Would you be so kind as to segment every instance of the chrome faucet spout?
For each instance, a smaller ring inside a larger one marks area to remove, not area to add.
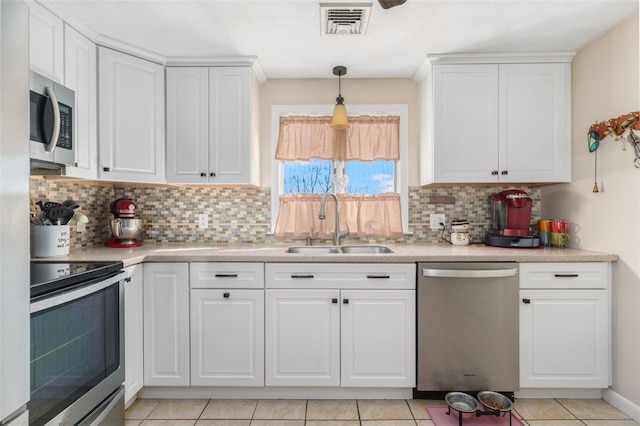
[[[347,236],[349,233],[348,227],[345,231],[340,231],[339,214],[339,201],[337,195],[334,193],[328,193],[330,192],[324,194],[321,200],[320,209],[318,217],[320,220],[324,220],[326,217],[326,211],[325,207],[327,198],[330,196],[334,198],[335,202],[335,221],[333,242],[336,246],[340,245],[340,238]]]

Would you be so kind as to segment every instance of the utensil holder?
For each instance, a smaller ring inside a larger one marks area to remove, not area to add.
[[[69,225],[54,225],[50,226],[33,226],[33,257],[48,257],[68,255],[70,242],[70,229]]]

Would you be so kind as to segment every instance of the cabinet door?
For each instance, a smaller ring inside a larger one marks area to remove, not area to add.
[[[406,387],[410,388],[415,386],[415,358],[416,354],[415,339],[415,291],[404,290],[341,290],[341,385],[350,387],[354,386],[379,387]]]
[[[434,170],[434,178],[436,182],[497,182],[498,156],[498,65],[440,65],[433,68],[433,114],[434,126],[433,130],[434,144],[433,154]]]
[[[567,182],[571,180],[570,153],[570,63],[558,63],[556,64],[504,64],[499,66],[499,105],[500,181],[505,182]]]
[[[167,182],[178,183],[209,183],[209,94],[208,90],[209,73],[208,68],[189,67],[169,67],[166,72],[167,82]]]
[[[65,40],[65,59],[64,63],[65,73],[65,85],[75,91],[74,128],[74,137],[76,160],[76,167],[66,167],[66,175],[74,177],[89,179],[96,179],[98,162],[97,153],[97,82],[96,45],[66,24],[64,28]]]
[[[608,292],[604,290],[520,290],[520,388],[607,388],[609,384],[609,364],[610,330]]]
[[[210,289],[191,290],[191,385],[216,386],[264,386],[264,290]]]
[[[209,163],[210,183],[252,183],[252,143],[251,96],[252,72],[249,67],[216,67],[209,69],[209,136],[210,140]]]
[[[125,404],[128,405],[134,401],[138,392],[143,386],[144,375],[143,342],[143,265],[139,264],[125,268],[127,275],[124,286],[125,326]]]
[[[64,26],[63,21],[45,8],[34,2],[29,3],[30,12],[29,35],[30,39],[29,43],[30,49],[30,66],[31,70],[43,75],[61,84],[64,84]]]
[[[265,382],[266,386],[340,386],[340,363],[339,332],[340,310],[338,302],[340,290],[266,290],[265,315],[265,367],[266,373]]]
[[[189,386],[189,296],[188,263],[144,263],[144,384],[151,386]]]
[[[100,142],[99,146],[100,164],[99,176],[103,179],[148,182],[164,182],[165,177],[164,90],[164,66],[106,48],[100,47],[98,52],[99,60],[99,130]]]

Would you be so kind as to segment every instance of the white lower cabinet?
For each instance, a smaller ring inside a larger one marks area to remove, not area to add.
[[[611,384],[610,289],[610,263],[562,263],[520,264],[520,388],[606,388]]]
[[[191,386],[264,386],[264,266],[260,263],[192,263],[190,271],[191,325]]]
[[[267,289],[266,296],[265,338],[266,342],[266,377],[265,381],[267,386],[340,386],[340,306],[338,302],[341,291],[334,289],[311,289],[307,290],[287,289]]]
[[[411,387],[415,386],[415,342],[416,338],[415,319],[415,290],[341,290],[341,386],[364,386]]]
[[[138,392],[142,389],[144,380],[143,337],[143,264],[128,267],[124,269],[126,274],[124,289],[124,302],[125,310],[124,314],[125,328],[125,404],[128,404],[136,398]]]
[[[189,386],[189,263],[144,263],[144,386]]]
[[[354,387],[415,387],[415,265],[393,264],[306,264],[267,264],[265,268],[266,282],[265,315],[265,382],[267,386],[331,386]]]

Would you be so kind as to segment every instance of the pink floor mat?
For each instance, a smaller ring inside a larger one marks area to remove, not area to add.
[[[510,413],[506,412],[498,417],[491,415],[484,415],[477,417],[472,413],[462,413],[462,426],[509,426],[510,418]],[[435,426],[459,426],[459,412],[451,408],[451,413],[447,415],[448,407],[446,406],[438,406],[436,407],[427,407],[427,410]],[[513,413],[511,416],[511,426],[523,426],[523,424]]]

